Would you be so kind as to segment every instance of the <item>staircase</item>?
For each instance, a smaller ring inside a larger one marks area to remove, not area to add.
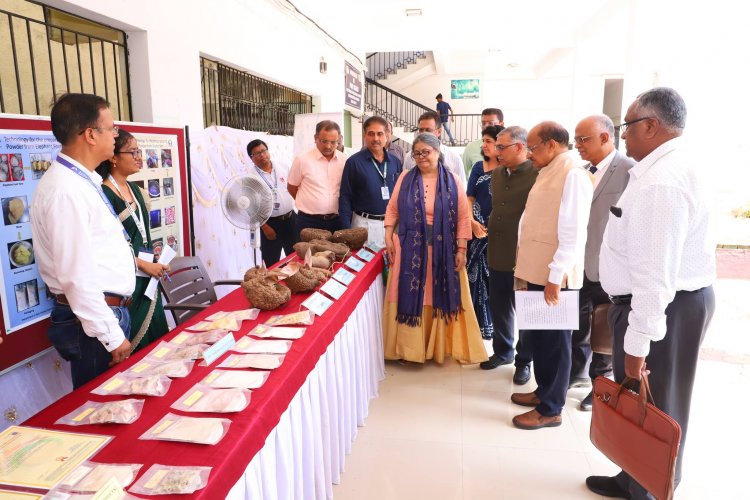
[[[390,121],[393,127],[402,127],[408,130],[413,130],[417,128],[418,120],[419,116],[432,109],[392,90],[369,78],[365,78],[365,112],[374,114],[385,118]]]
[[[427,59],[427,52],[423,51],[403,51],[399,52],[378,52],[372,53],[367,56],[367,67],[368,77],[376,81],[385,80],[390,75],[394,75],[400,69],[405,69],[410,65],[418,64],[420,60]]]

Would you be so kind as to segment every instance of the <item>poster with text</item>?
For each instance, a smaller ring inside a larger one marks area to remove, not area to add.
[[[179,161],[177,135],[171,135],[138,133],[134,134],[143,153],[143,166],[140,172],[132,175],[127,179],[137,183],[142,189],[149,213],[147,218],[149,222],[153,249],[156,256],[160,255],[164,245],[168,245],[180,255],[185,255],[179,245],[182,240],[182,207],[180,195],[182,178],[179,173]]]
[[[0,273],[3,285],[1,289],[3,314],[7,334],[47,317],[54,304],[40,275],[35,257],[29,211],[37,183],[52,164],[60,148],[51,132],[7,131],[0,135],[0,202],[3,220],[0,226]]]

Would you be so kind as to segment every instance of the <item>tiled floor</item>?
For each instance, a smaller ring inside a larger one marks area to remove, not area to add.
[[[380,385],[380,397],[372,401],[365,427],[360,429],[340,484],[333,488],[336,500],[465,499],[599,499],[584,486],[585,477],[592,474],[614,474],[618,469],[599,453],[589,441],[590,414],[576,410],[579,400],[587,394],[588,387],[569,391],[561,427],[531,431],[518,430],[511,425],[512,416],[527,410],[510,402],[510,394],[519,388],[512,383],[513,366],[504,366],[492,371],[480,371],[477,366],[461,366],[450,361],[441,366],[429,362],[423,366],[386,363],[386,378]],[[748,462],[744,451],[750,448],[750,432],[744,424],[744,417],[750,414],[750,402],[746,396],[750,387],[750,365],[742,363],[744,356],[716,359],[715,352],[731,352],[733,344],[745,352],[750,323],[747,305],[738,308],[722,307],[750,296],[750,281],[726,280],[716,286],[720,307],[703,346],[715,355],[701,358],[697,375],[683,481],[676,493],[676,500],[721,499],[750,499],[750,491],[740,483]],[[533,380],[521,390],[534,388]]]

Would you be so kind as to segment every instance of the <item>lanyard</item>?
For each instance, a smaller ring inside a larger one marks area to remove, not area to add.
[[[265,172],[256,166],[254,166],[256,170],[261,178],[268,186],[271,191],[275,195],[278,189],[278,180],[276,170],[272,167],[271,175],[273,176],[274,183],[273,185],[266,179]]]
[[[142,240],[146,246],[148,241],[145,227],[142,220],[133,209],[128,201],[124,197],[117,183],[110,173],[109,179],[125,203],[127,208],[137,227],[142,237]],[[137,200],[133,192],[128,184],[128,188],[135,203],[137,203]]]
[[[371,158],[371,160],[376,169],[382,178],[383,179],[383,183],[384,187],[386,185],[387,171],[387,160],[384,161],[383,169],[381,172],[381,170],[374,158]]]
[[[84,179],[88,181],[91,186],[96,190],[111,213],[119,222],[119,218],[115,212],[113,207],[102,190],[101,186],[97,186],[90,177],[73,164],[66,159],[60,156],[57,156],[56,161],[70,170]],[[131,240],[123,226],[123,235],[129,244]]]

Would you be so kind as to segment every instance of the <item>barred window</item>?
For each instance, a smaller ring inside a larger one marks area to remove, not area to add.
[[[112,113],[116,120],[131,121],[131,113],[126,34],[122,31],[52,8],[26,0],[0,0],[0,111],[6,113],[48,115],[55,96],[68,92],[96,93],[110,102]]]
[[[280,135],[294,135],[294,115],[312,112],[312,96],[205,58],[201,58],[203,114],[205,126],[220,125],[245,130],[269,132]]]

